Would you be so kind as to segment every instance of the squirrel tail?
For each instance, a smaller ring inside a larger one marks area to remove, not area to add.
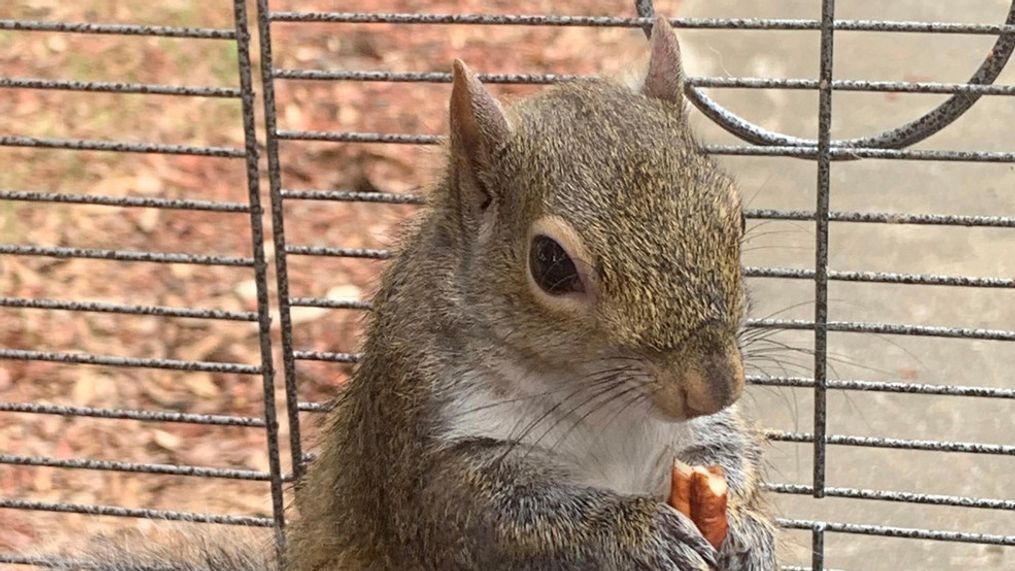
[[[66,562],[57,564],[54,568],[60,571],[75,571],[89,569],[102,569],[106,571],[279,571],[280,567],[271,544],[266,538],[249,533],[212,533],[184,532],[175,530],[171,533],[146,534],[139,532],[131,532],[114,536],[100,536],[91,540],[85,549],[68,557]]]

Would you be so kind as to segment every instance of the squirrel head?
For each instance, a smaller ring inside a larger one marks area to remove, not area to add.
[[[744,375],[736,337],[746,309],[739,250],[745,223],[734,183],[699,148],[688,128],[678,41],[667,20],[657,19],[652,30],[650,59],[644,80],[637,88],[602,79],[566,83],[506,107],[501,105],[460,60],[454,63],[449,166],[443,192],[435,200],[455,262],[452,287],[458,302],[469,309],[471,333],[492,341],[491,352],[526,359],[532,370],[601,377],[604,370],[624,372],[614,378],[636,386],[659,416],[676,421],[715,412],[733,403],[743,391]]]

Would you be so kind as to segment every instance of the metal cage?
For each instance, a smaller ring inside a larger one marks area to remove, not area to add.
[[[830,428],[829,393],[947,397],[1009,404],[1015,396],[1010,377],[988,381],[920,382],[890,378],[842,378],[830,372],[829,336],[844,333],[885,338],[958,339],[1007,344],[1015,340],[1011,327],[949,326],[835,318],[829,310],[829,288],[841,283],[1013,290],[1013,278],[892,271],[830,270],[830,232],[839,226],[993,229],[1010,232],[1015,226],[1011,212],[968,215],[832,208],[832,174],[840,160],[1011,165],[1015,162],[1015,139],[1009,137],[998,150],[911,147],[946,129],[986,97],[1008,102],[1015,85],[997,84],[1015,47],[1015,3],[1002,23],[849,19],[838,18],[834,0],[823,0],[816,18],[681,17],[671,21],[678,30],[721,30],[728,34],[788,31],[819,35],[817,77],[800,79],[736,76],[691,76],[687,95],[705,123],[717,126],[704,148],[718,156],[772,158],[816,170],[812,208],[748,208],[751,222],[807,224],[815,247],[808,267],[747,266],[750,280],[812,284],[809,318],[752,317],[747,326],[760,332],[789,331],[806,336],[813,347],[806,353],[808,374],[752,374],[748,383],[778,391],[801,391],[813,397],[805,429],[767,429],[771,441],[807,450],[810,478],[790,483],[772,475],[767,485],[780,509],[779,526],[802,536],[805,548],[785,562],[784,569],[825,569],[828,537],[870,536],[936,544],[961,543],[995,547],[1015,547],[1011,516],[1015,508],[1013,497],[996,498],[829,484],[839,466],[829,459],[830,449],[855,448],[885,451],[890,457],[903,451],[921,451],[947,462],[954,454],[985,456],[1000,464],[1015,456],[1010,430],[989,442],[840,433]],[[0,189],[0,201],[47,208],[56,203],[223,214],[249,220],[249,254],[240,256],[139,249],[111,249],[19,243],[0,244],[0,258],[104,259],[119,268],[134,264],[172,264],[206,268],[229,267],[250,274],[257,306],[248,310],[101,302],[69,297],[31,297],[3,291],[0,304],[6,312],[59,311],[254,323],[257,333],[247,340],[260,359],[253,363],[101,354],[21,346],[0,349],[2,360],[238,375],[251,382],[260,377],[261,414],[206,413],[35,402],[0,401],[0,418],[14,423],[28,414],[216,426],[232,430],[263,430],[268,470],[62,457],[25,453],[14,439],[1,443],[0,466],[105,471],[264,482],[272,500],[262,514],[235,515],[0,496],[0,522],[11,509],[272,528],[279,549],[284,541],[286,487],[311,461],[301,427],[327,406],[300,391],[300,368],[311,362],[351,366],[358,358],[352,347],[334,351],[310,347],[295,337],[294,313],[305,308],[361,314],[370,308],[368,300],[293,294],[291,263],[300,259],[385,260],[388,249],[303,243],[288,237],[285,229],[301,222],[287,207],[318,208],[318,204],[420,205],[420,194],[374,188],[298,189],[282,173],[294,154],[288,144],[433,145],[442,141],[436,134],[288,128],[277,104],[277,91],[294,82],[358,86],[376,83],[439,86],[450,82],[450,73],[277,67],[272,38],[279,26],[329,25],[346,30],[380,24],[396,24],[397,33],[410,34],[415,27],[506,29],[529,27],[647,30],[654,12],[651,0],[640,0],[613,16],[301,11],[274,11],[267,0],[258,0],[251,16],[244,0],[232,4],[231,27],[164,26],[0,19],[0,33],[99,34],[225,42],[234,47],[236,87],[89,81],[0,76],[0,94],[31,90],[235,100],[243,146],[188,145],[108,139],[47,138],[9,132],[0,119],[0,148],[26,148],[58,158],[67,153],[90,152],[196,156],[227,162],[246,176],[245,200],[231,201],[134,195],[54,192],[50,189]],[[834,38],[860,32],[905,35],[988,37],[994,44],[967,80],[959,82],[837,79]],[[945,100],[917,118],[875,135],[833,139],[833,93],[946,94]],[[795,137],[758,126],[707,94],[733,88],[750,94],[771,90],[816,93],[816,139]],[[876,518],[850,524],[837,518],[835,498],[869,504],[879,502],[1001,514],[991,532],[894,525]],[[578,75],[538,73],[486,73],[481,79],[495,85],[544,84],[573,79]],[[47,567],[65,561],[61,556],[8,551],[0,554],[0,563]],[[783,503],[784,498],[809,497],[828,507],[824,517],[801,517],[801,503]],[[284,394],[284,403],[276,403],[276,380]],[[730,135],[744,142],[712,143]],[[345,228],[346,236],[362,229]]]

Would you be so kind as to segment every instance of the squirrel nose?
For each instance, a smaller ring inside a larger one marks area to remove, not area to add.
[[[689,419],[699,416],[714,414],[736,402],[742,394],[745,381],[741,357],[736,347],[731,344],[725,348],[707,351],[697,355],[684,354],[659,370],[657,377],[658,385],[652,396],[656,406],[665,416],[676,419]]]
[[[685,403],[689,417],[712,414],[729,406],[738,400],[742,393],[745,381],[743,365],[739,353],[734,350],[708,353],[701,358],[699,366],[691,368],[684,375],[683,382],[686,399]]]

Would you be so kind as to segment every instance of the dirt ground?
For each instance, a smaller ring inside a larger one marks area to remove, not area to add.
[[[455,56],[484,72],[624,73],[645,47],[640,31],[591,28],[349,24],[274,24],[275,68],[341,70],[446,71]],[[243,137],[239,102],[221,99],[0,89],[0,135],[105,139],[242,147]],[[268,470],[263,430],[0,413],[0,453]],[[233,43],[216,41],[0,31],[0,76],[223,86],[237,86]],[[243,214],[0,201],[0,243],[249,256],[249,219]],[[241,268],[4,256],[0,258],[0,296],[84,300],[248,311],[256,309],[253,274]],[[263,412],[259,377],[0,360],[0,402],[32,402],[258,416]],[[251,323],[0,308],[0,347],[258,364],[257,330]],[[208,158],[0,148],[0,189],[245,202],[246,184],[242,162]],[[832,166],[832,210],[1015,216],[1015,169],[1012,165],[865,160]],[[0,498],[271,516],[264,482],[0,465]],[[1015,234],[1012,230],[838,223],[831,231],[831,268],[1004,278],[1015,276]],[[278,81],[278,122],[283,129],[442,134],[445,129],[446,84]],[[1015,351],[1010,343],[840,333],[830,337],[831,377],[1012,388]],[[1012,400],[831,391],[829,395],[829,432],[837,434],[1012,444]],[[1014,499],[1013,457],[831,447],[828,458],[828,485],[1003,499]],[[832,283],[830,319],[1009,329],[1015,321],[1012,289]],[[437,150],[412,146],[287,142],[282,145],[283,184],[286,188],[417,192],[435,172]],[[964,82],[995,40],[986,36],[841,32],[836,34],[835,76],[844,79]],[[689,75],[814,78],[818,68],[818,33],[686,30],[680,33]],[[1015,534],[1013,511],[964,509],[874,501],[779,496],[772,499],[779,516],[995,534]],[[826,565],[838,569],[1001,569],[1015,565],[1013,548],[828,534]],[[0,8],[0,18],[232,27],[231,1],[8,0]],[[384,248],[413,206],[288,201],[286,234],[289,244]],[[632,15],[628,0],[551,1],[547,0],[272,0],[272,9]],[[815,164],[801,159],[723,158],[752,208],[814,209]],[[93,531],[139,525],[135,519],[0,509],[0,553],[62,548]],[[922,94],[836,93],[832,137],[869,135],[914,119],[946,97]],[[780,90],[712,90],[718,102],[766,128],[805,138],[816,134],[817,92]],[[381,262],[291,256],[291,295],[367,300]],[[1014,151],[1015,106],[1010,97],[985,97],[970,112],[919,148]],[[955,3],[839,1],[838,18],[1000,23],[1007,9],[1007,0]],[[770,222],[753,225],[746,263],[805,268],[813,266],[813,224]],[[656,2],[658,11],[678,16],[817,18],[820,3],[797,1],[672,0]],[[358,312],[297,308],[293,315],[298,349],[354,352],[362,318]],[[811,391],[753,387],[744,405],[765,427],[811,432]],[[812,318],[813,284],[804,280],[751,280],[756,317]],[[774,443],[769,449],[770,481],[809,484],[811,447]],[[784,332],[777,338],[795,347],[753,366],[769,374],[811,375],[810,335]],[[345,365],[303,362],[298,369],[302,399],[323,402],[350,372]],[[809,533],[787,532],[786,564],[809,565]],[[694,113],[706,143],[733,143],[733,139]],[[508,97],[537,88],[493,86],[494,93]],[[307,447],[312,448],[314,415],[302,416]],[[997,83],[1015,84],[1013,63]],[[289,428],[282,419],[284,457]],[[270,233],[263,247],[273,260]]]

